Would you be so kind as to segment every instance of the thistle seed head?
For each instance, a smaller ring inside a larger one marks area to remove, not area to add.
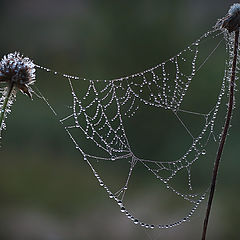
[[[226,28],[227,29],[229,33],[239,30],[240,24],[240,4],[238,3],[236,3],[231,6],[226,17],[222,19],[222,28]]]
[[[30,86],[31,85],[35,82],[35,65],[32,60],[28,59],[30,58],[25,57],[18,52],[14,52],[4,56],[1,61],[0,64],[0,82],[4,82],[11,85],[12,84],[17,88],[21,90],[22,92],[26,94],[31,98],[32,96],[32,90]]]

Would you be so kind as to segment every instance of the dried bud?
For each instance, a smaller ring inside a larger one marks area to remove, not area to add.
[[[3,57],[0,63],[0,82],[6,82],[4,83],[12,84],[26,94],[31,98],[32,97],[30,85],[32,85],[35,81],[35,65],[32,60],[28,59],[30,58],[24,57],[18,52],[13,52],[15,53],[10,53],[6,56]]]
[[[230,8],[227,16],[223,19],[222,20],[222,28],[226,28],[228,31],[230,33],[239,29],[240,25],[240,4],[238,3],[234,4],[230,7]]]

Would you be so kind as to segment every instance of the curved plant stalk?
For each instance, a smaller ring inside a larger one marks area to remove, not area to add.
[[[221,137],[220,143],[219,145],[217,154],[214,166],[211,184],[210,193],[208,201],[206,214],[205,217],[202,235],[202,240],[206,240],[206,235],[211,208],[215,190],[217,174],[218,174],[219,166],[220,161],[222,156],[223,150],[228,132],[232,115],[233,108],[234,102],[234,89],[235,81],[236,69],[238,54],[238,48],[239,30],[236,30],[235,33],[234,52],[234,56],[232,64],[231,78],[229,90],[229,94],[228,109],[225,123]]]

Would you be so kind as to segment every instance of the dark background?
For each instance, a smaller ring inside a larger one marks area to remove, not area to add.
[[[209,0],[196,1],[184,0],[93,1],[61,0],[41,1],[28,0],[10,1],[0,0],[0,32],[1,56],[16,50],[31,58],[37,64],[51,68],[61,72],[96,79],[109,79],[137,72],[167,59],[184,48],[213,26],[219,18],[225,15],[229,7],[235,1]],[[3,134],[0,159],[0,239],[13,240],[60,240],[93,239],[200,239],[206,201],[199,209],[190,222],[179,227],[168,230],[156,231],[147,231],[136,226],[120,213],[119,209],[99,187],[91,172],[54,116],[43,102],[35,97],[33,101],[19,93],[16,102],[12,108],[12,113],[7,120],[7,130]],[[237,95],[235,113],[229,138],[225,149],[209,226],[208,239],[238,239],[239,235],[238,226],[240,210],[239,205],[239,132],[239,99]],[[163,201],[167,205],[159,210],[152,208],[152,217],[164,216],[167,221],[187,214],[162,194],[160,199],[155,199],[156,186],[151,186],[151,180],[143,185],[139,184],[134,202],[137,209],[145,208],[146,204],[143,196],[151,195],[153,201]],[[37,70],[36,84],[44,95],[51,99],[50,103],[61,106],[65,104],[65,85],[60,83],[67,80]],[[200,84],[198,95],[192,95],[192,100],[202,97],[206,103],[211,96],[211,90],[219,87],[212,79],[215,74],[222,73],[221,64],[225,57],[224,49],[220,49],[218,60],[211,63],[211,70],[203,73],[204,79],[209,82],[205,88]],[[144,152],[148,156],[157,156],[161,154],[161,142],[151,136],[152,145]],[[198,163],[204,180],[204,172],[211,172],[211,165],[203,161]],[[155,131],[150,124],[160,124],[158,118],[149,123],[150,128],[144,128],[144,119],[139,123],[143,132]],[[161,141],[170,145],[174,138],[166,128]],[[133,140],[135,146],[141,146],[144,136]],[[167,125],[169,119],[161,119],[161,126]],[[132,131],[139,132],[139,127]],[[181,146],[186,144],[180,141]],[[171,132],[176,131],[172,127]]]

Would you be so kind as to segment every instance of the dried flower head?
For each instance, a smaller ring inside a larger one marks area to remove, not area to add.
[[[35,65],[32,60],[28,59],[30,58],[24,57],[18,52],[14,52],[4,56],[1,61],[0,64],[0,82],[4,82],[14,86],[19,89],[24,93],[28,95],[31,99],[32,95],[32,90],[30,87],[35,81]]]
[[[234,4],[233,4],[230,8],[227,15],[223,20],[222,18],[222,28],[226,28],[228,31],[230,33],[239,29],[240,25],[240,4],[238,3]]]

